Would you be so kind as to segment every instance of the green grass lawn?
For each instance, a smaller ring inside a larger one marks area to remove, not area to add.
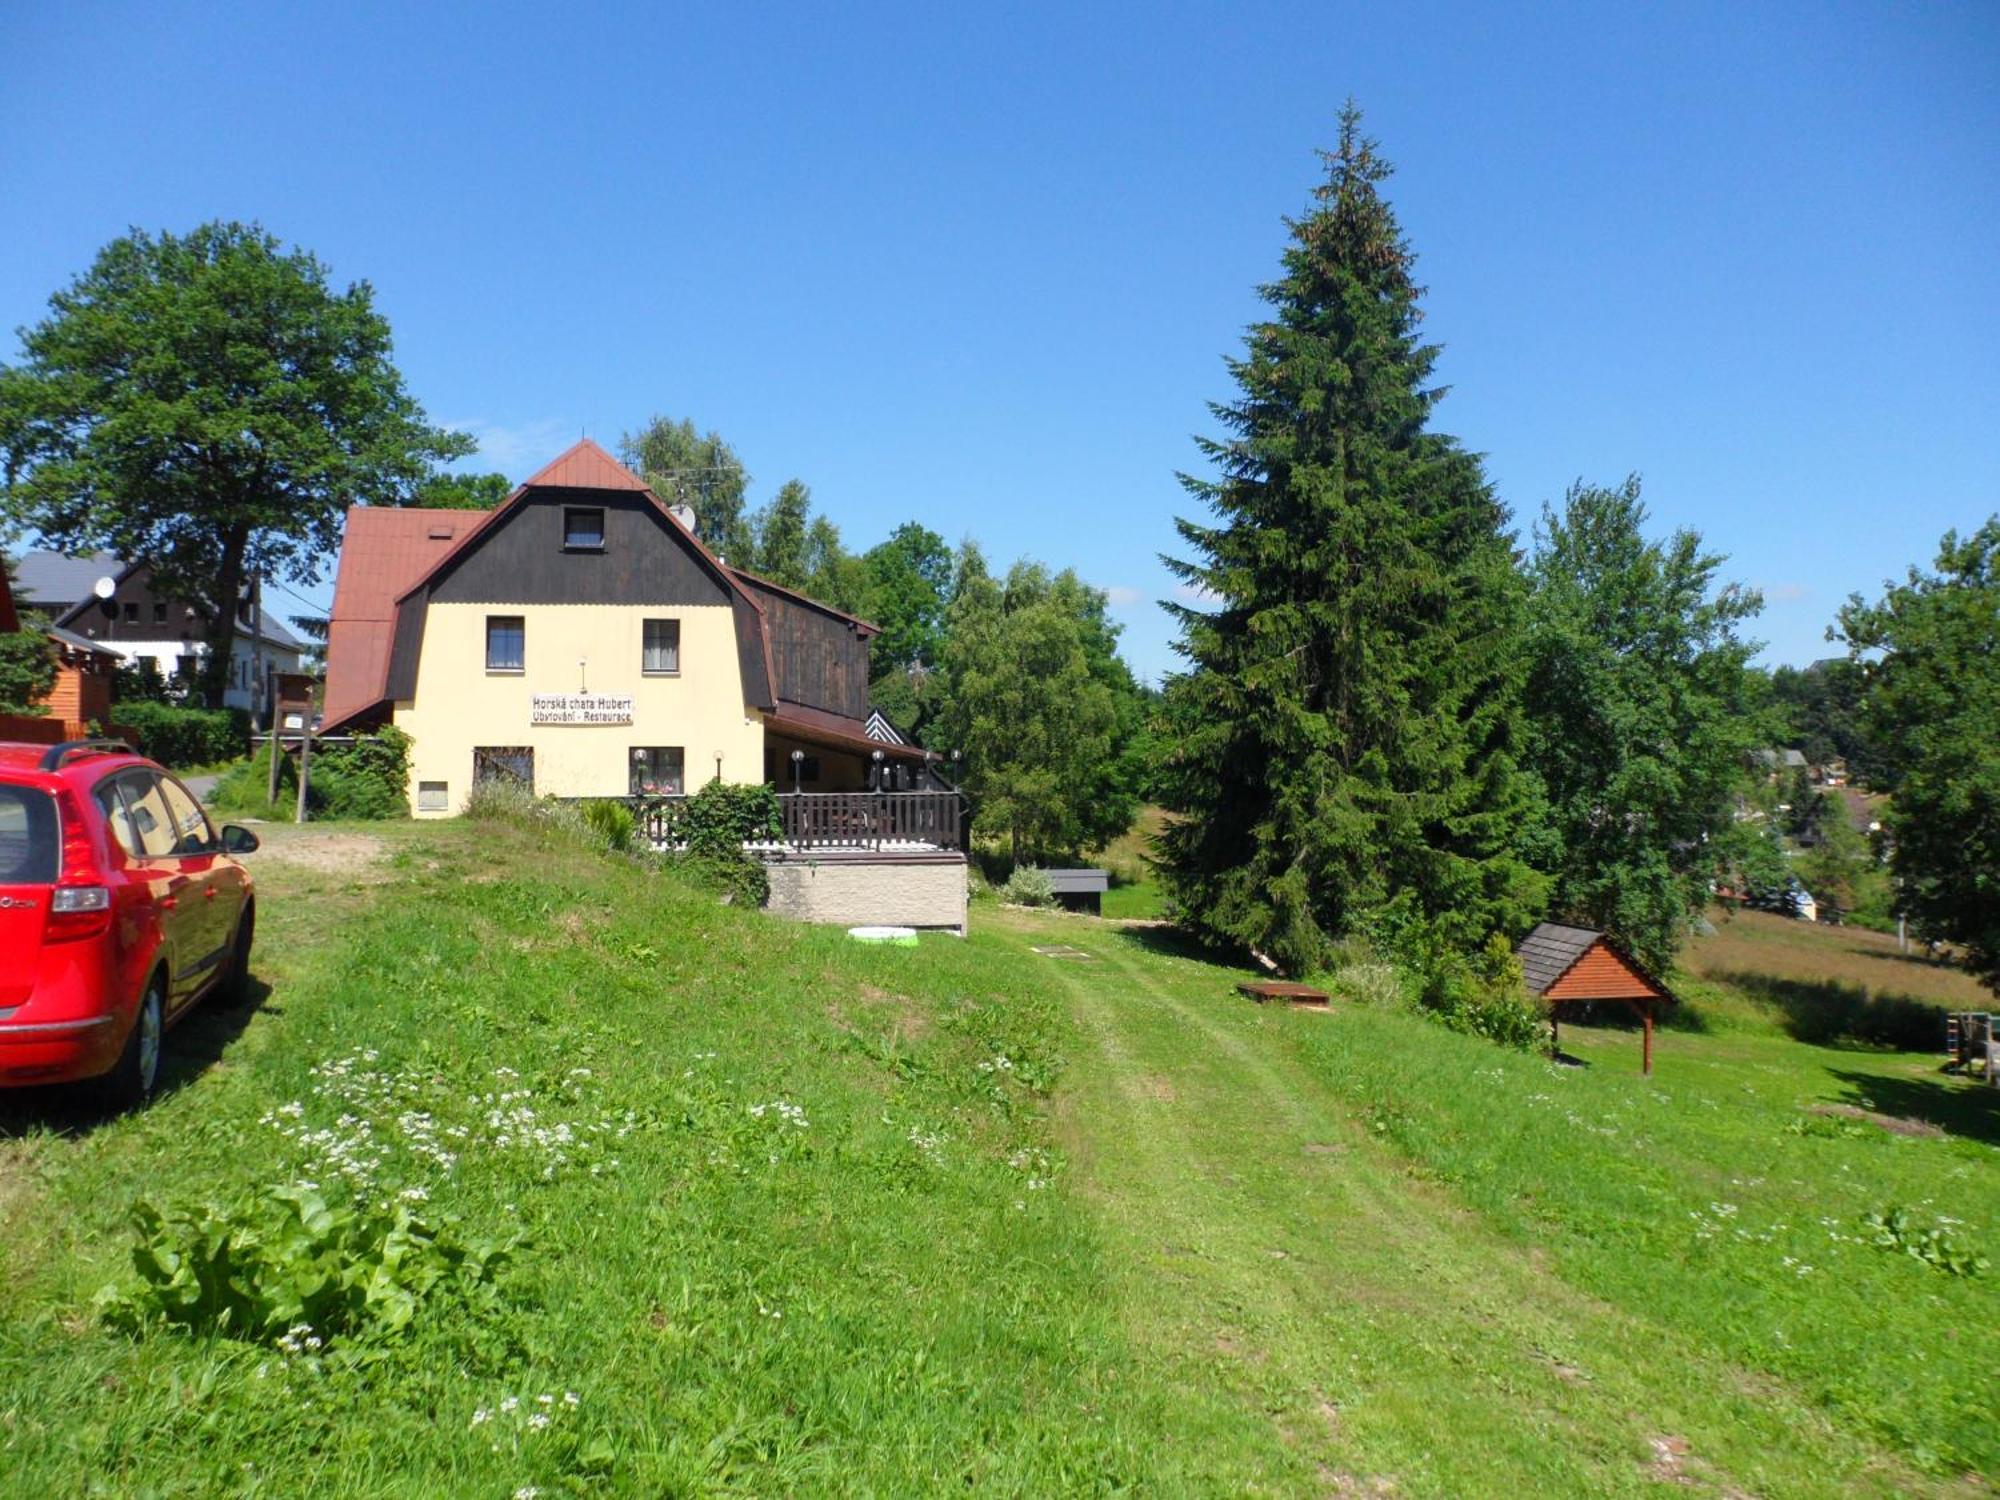
[[[1991,1254],[2000,1193],[1993,1106],[1912,1055],[1804,1046],[1756,1009],[1661,1037],[1654,1079],[1640,1080],[1633,1033],[1564,1027],[1581,1069],[1505,1053],[1385,1004],[1314,1015],[1260,1010],[1231,993],[1238,974],[1175,948],[1166,933],[981,906],[972,938],[880,950],[736,909],[541,829],[461,822],[274,830],[260,861],[262,1004],[249,1014],[202,1014],[176,1033],[170,1090],[142,1115],[102,1122],[39,1098],[6,1101],[0,1128],[0,1466],[9,1494],[515,1495],[741,1493],[1644,1494],[1669,1481],[1698,1495],[1959,1494],[2000,1466],[1991,1407],[1995,1287],[1865,1243],[1864,1215],[1895,1202]],[[523,1237],[497,1301],[431,1299],[403,1335],[296,1352],[212,1334],[114,1332],[91,1309],[97,1288],[128,1274],[134,1199],[197,1203],[296,1182],[348,1183],[484,1238]],[[1093,955],[1080,961],[1033,954],[1054,941]]]
[[[1164,915],[1164,893],[1152,863],[1153,841],[1165,820],[1164,810],[1150,805],[1141,808],[1132,828],[1103,849],[1089,855],[1086,862],[1107,869],[1113,882],[1102,898],[1102,915],[1109,919],[1157,920]]]

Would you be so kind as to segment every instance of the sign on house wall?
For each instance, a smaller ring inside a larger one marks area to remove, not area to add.
[[[630,725],[633,719],[634,697],[630,695],[585,694],[533,694],[531,702],[531,723],[535,725]]]

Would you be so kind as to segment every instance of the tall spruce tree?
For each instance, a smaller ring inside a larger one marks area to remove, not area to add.
[[[1535,816],[1532,784],[1516,766],[1522,593],[1505,516],[1475,457],[1427,425],[1442,391],[1429,384],[1438,349],[1422,342],[1412,255],[1380,188],[1390,171],[1350,103],[1309,212],[1293,222],[1281,278],[1261,290],[1274,315],[1249,329],[1244,356],[1228,362],[1240,395],[1211,409],[1230,435],[1200,442],[1218,477],[1180,477],[1216,523],[1176,522],[1195,559],[1164,558],[1194,602],[1175,606],[1189,669],[1170,680],[1160,725],[1161,789],[1173,814],[1160,846],[1166,881],[1187,919],[1218,938],[1250,946],[1296,973],[1325,961],[1331,941],[1358,928],[1468,950],[1533,920],[1543,884],[1515,848],[1521,827]]]

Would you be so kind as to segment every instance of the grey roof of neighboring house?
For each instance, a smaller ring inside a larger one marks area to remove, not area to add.
[[[97,581],[107,575],[119,580],[128,570],[127,565],[107,550],[78,558],[43,550],[26,551],[17,561],[14,594],[17,607],[59,614],[91,598]],[[267,604],[262,633],[265,640],[282,650],[305,651],[307,644],[287,628],[281,616]],[[255,632],[247,626],[239,625],[239,633],[254,640]]]
[[[267,603],[265,608],[262,634],[267,641],[281,648],[304,651],[307,645],[289,630],[280,616],[271,609]],[[255,635],[248,627],[240,627],[246,635]]]
[[[1545,922],[1537,926],[1516,949],[1527,987],[1533,994],[1542,995],[1602,937],[1602,933],[1592,929]]]
[[[37,550],[24,553],[17,561],[15,592],[19,605],[43,609],[67,607],[90,596],[98,579],[108,575],[115,577],[123,571],[123,564],[110,552],[100,552],[76,559],[54,552]]]

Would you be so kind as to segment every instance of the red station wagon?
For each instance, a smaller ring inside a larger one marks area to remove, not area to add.
[[[143,1102],[155,1086],[165,1032],[201,998],[244,999],[254,927],[253,881],[233,856],[256,849],[256,835],[232,824],[217,832],[193,795],[170,773],[115,741],[77,741],[55,746],[0,743],[0,1087],[94,1080],[116,1104]]]

